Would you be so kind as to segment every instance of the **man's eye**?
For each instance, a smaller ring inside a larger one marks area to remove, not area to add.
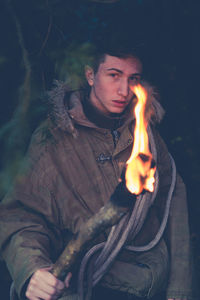
[[[139,83],[141,79],[141,77],[139,76],[132,76],[128,79],[133,83]]]
[[[109,75],[114,78],[118,78],[119,76],[119,74],[115,73],[110,73]]]

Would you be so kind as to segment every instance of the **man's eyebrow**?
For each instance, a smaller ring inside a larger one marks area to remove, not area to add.
[[[114,71],[118,72],[122,74],[123,72],[120,70],[116,68],[108,68],[107,71]]]
[[[142,73],[133,73],[129,76],[142,76]]]
[[[119,70],[121,69],[113,68],[108,68],[107,71],[115,71],[121,74],[123,74],[123,71]],[[130,74],[130,76],[142,76],[142,74],[140,73],[134,73]]]

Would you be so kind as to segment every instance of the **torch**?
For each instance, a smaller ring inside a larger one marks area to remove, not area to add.
[[[145,109],[147,97],[147,93],[141,85],[130,87],[137,98],[137,102],[135,106],[135,120],[136,120],[134,132],[134,141],[132,153],[121,176],[120,181],[110,199],[98,212],[87,221],[76,235],[69,242],[61,255],[53,266],[51,272],[62,281],[70,270],[71,271],[72,267],[80,254],[96,236],[107,228],[117,224],[133,207],[137,199],[137,195],[139,195],[145,190],[152,192],[154,188],[155,179],[154,177],[156,168],[155,163],[149,150],[149,143],[147,129],[147,122],[145,119]]]

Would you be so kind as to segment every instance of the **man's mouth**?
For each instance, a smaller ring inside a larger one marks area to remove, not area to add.
[[[115,100],[111,101],[113,102],[115,106],[117,106],[122,107],[126,105],[128,103],[124,100]]]

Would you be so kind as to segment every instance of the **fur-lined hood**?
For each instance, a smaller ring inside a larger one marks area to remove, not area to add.
[[[49,116],[55,127],[59,128],[64,131],[66,131],[76,137],[77,133],[76,129],[74,125],[76,123],[86,126],[91,127],[96,127],[96,125],[90,122],[86,117],[83,111],[82,105],[81,103],[84,97],[84,90],[75,91],[75,92],[70,91],[69,86],[65,83],[55,81],[55,88],[48,93],[50,106]],[[164,110],[160,104],[157,99],[158,95],[153,87],[143,80],[142,85],[146,90],[148,95],[146,109],[146,118],[148,122],[155,123],[159,123],[162,119],[164,114]],[[132,115],[131,120],[135,117]],[[133,106],[135,103],[133,100]]]

